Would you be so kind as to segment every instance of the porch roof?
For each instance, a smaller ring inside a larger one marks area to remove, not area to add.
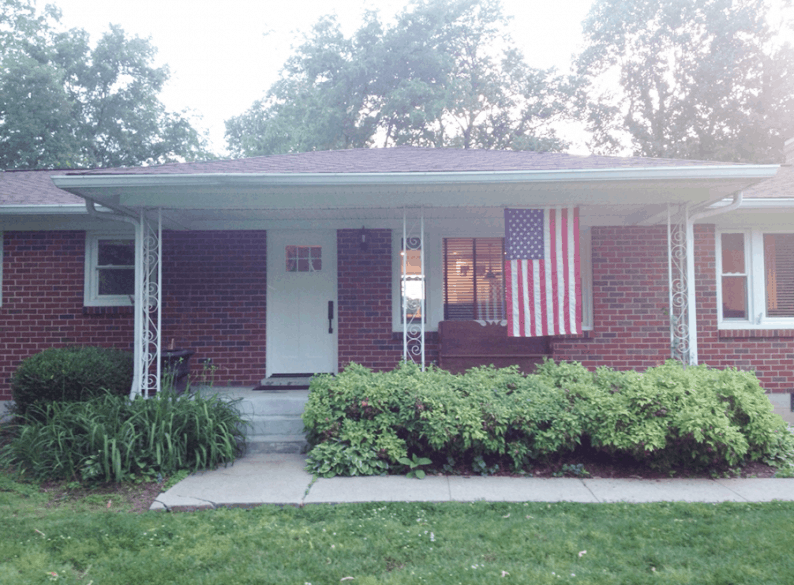
[[[656,216],[669,203],[709,204],[775,175],[778,165],[751,165],[634,157],[581,156],[553,153],[399,147],[395,148],[313,152],[241,159],[168,164],[160,166],[72,171],[39,171],[30,175],[36,179],[50,179],[72,203],[75,195],[118,211],[133,212],[141,208],[162,208],[168,217],[184,227],[210,229],[216,223],[228,227],[249,227],[262,220],[358,219],[398,217],[403,207],[424,207],[428,213],[446,217],[466,216],[472,210],[499,209],[510,206],[580,205],[584,216],[601,216],[607,222],[640,223]]]

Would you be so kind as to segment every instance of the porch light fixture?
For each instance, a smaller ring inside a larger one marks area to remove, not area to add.
[[[368,249],[368,233],[365,227],[363,225],[360,231],[359,238],[360,250],[365,253]]]

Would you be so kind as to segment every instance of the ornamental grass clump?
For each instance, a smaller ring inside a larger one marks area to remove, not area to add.
[[[185,469],[192,471],[214,467],[232,461],[243,453],[245,447],[244,422],[234,403],[215,396],[206,397],[188,394],[178,396],[168,390],[148,399],[140,397],[133,400],[107,393],[89,402],[55,402],[33,406],[31,414],[21,417],[16,434],[2,452],[3,461],[38,479],[61,479],[106,482],[123,482],[143,476],[150,479]]]

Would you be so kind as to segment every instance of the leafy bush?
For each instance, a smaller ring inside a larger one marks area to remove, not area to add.
[[[13,375],[11,386],[17,412],[24,416],[34,404],[42,405],[57,401],[85,401],[101,395],[108,391],[115,395],[127,395],[130,390],[133,374],[133,357],[131,353],[119,350],[95,347],[69,347],[65,348],[52,348],[31,356],[23,361]]]
[[[681,465],[699,469],[721,465],[736,466],[747,460],[758,460],[770,451],[777,434],[786,427],[781,418],[773,414],[770,404],[754,374],[731,369],[721,371],[702,366],[684,368],[672,361],[640,374],[636,372],[618,372],[599,367],[594,377],[594,389],[589,393],[590,419],[587,429],[593,445],[614,453],[626,453],[657,468],[666,469]]]
[[[579,364],[546,362],[538,367],[536,374],[525,376],[515,368],[480,367],[458,376],[431,367],[424,373],[414,364],[403,364],[393,371],[376,373],[353,363],[336,377],[322,376],[314,378],[303,418],[310,444],[316,446],[310,453],[310,468],[322,474],[361,474],[368,465],[377,473],[385,469],[402,469],[404,460],[423,456],[442,463],[450,459],[487,468],[507,459],[517,471],[534,462],[572,451],[583,442],[614,455],[627,455],[657,468],[733,466],[788,451],[788,434],[781,440],[786,425],[773,411],[754,374],[732,370],[719,371],[703,366],[685,368],[673,361],[642,373],[614,371],[603,367],[592,373]]]
[[[4,463],[13,465],[39,479],[60,479],[122,482],[142,475],[150,478],[160,474],[171,474],[181,469],[195,470],[213,467],[231,461],[244,452],[243,420],[234,403],[215,396],[205,397],[187,394],[177,396],[171,392],[162,392],[151,398],[128,398],[107,393],[89,402],[53,402],[31,406],[31,414],[23,416],[15,437],[3,448],[2,459]]]

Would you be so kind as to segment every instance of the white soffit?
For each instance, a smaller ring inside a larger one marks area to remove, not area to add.
[[[597,205],[644,205],[665,202],[702,202],[718,200],[774,175],[779,165],[711,165],[699,166],[539,171],[404,173],[272,174],[193,174],[68,175],[52,177],[56,186],[74,194],[101,203],[129,208],[148,207],[206,210],[238,209],[399,208],[406,206],[444,207],[517,206],[560,204]]]

